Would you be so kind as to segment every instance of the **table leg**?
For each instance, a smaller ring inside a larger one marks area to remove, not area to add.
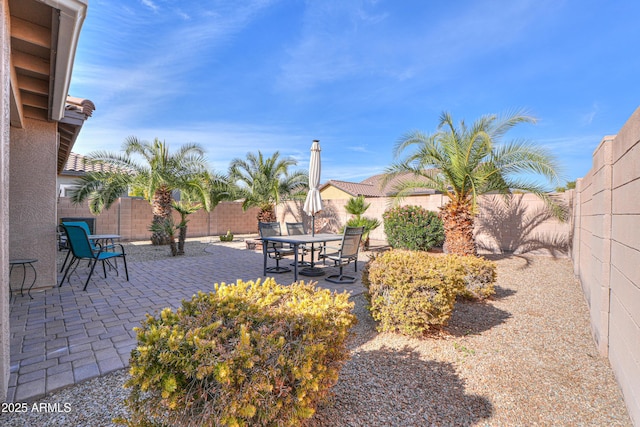
[[[262,240],[263,260],[263,276],[266,276],[267,274],[267,249],[268,241],[264,240]]]
[[[298,280],[298,256],[299,244],[294,244],[294,282],[297,282]]]

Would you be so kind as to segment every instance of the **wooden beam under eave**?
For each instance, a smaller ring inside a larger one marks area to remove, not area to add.
[[[20,83],[20,89],[25,92],[33,93],[38,95],[49,96],[49,84],[48,80],[44,80],[38,79],[28,76],[21,75],[19,83]]]
[[[47,28],[41,26],[12,16],[11,23],[11,37],[30,43],[34,45],[46,48],[51,50],[51,31]]]
[[[46,96],[38,95],[31,93],[26,92],[22,94],[22,103],[24,106],[28,106],[43,109],[48,109],[48,97]]]
[[[48,79],[50,72],[50,66],[49,61],[27,53],[19,51],[14,51],[12,54],[12,60],[15,68],[31,73],[36,74]]]
[[[22,101],[21,96],[20,87],[19,89],[17,74],[14,66],[11,63],[10,100],[10,125],[17,128],[24,128],[24,114]]]

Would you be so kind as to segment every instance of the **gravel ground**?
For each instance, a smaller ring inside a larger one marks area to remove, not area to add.
[[[484,304],[459,301],[448,326],[438,335],[419,340],[376,331],[362,295],[354,296],[355,312],[359,320],[350,343],[351,359],[343,368],[332,398],[320,408],[310,422],[312,427],[337,426],[601,426],[632,426],[621,394],[607,360],[599,356],[591,337],[587,308],[578,283],[574,280],[570,261],[539,256],[494,257],[498,265],[497,295]],[[10,426],[111,426],[111,418],[126,414],[121,403],[127,392],[122,386],[128,375],[125,370],[58,391],[32,404],[59,404],[60,413],[37,413],[31,405],[25,414],[0,414],[0,424]],[[134,261],[166,256],[138,245],[127,244],[128,258]],[[190,241],[186,256],[198,256],[212,240]]]

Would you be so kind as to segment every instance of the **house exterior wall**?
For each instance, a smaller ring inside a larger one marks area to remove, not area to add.
[[[56,183],[55,185],[57,154],[57,123],[26,119],[24,129],[12,128],[10,139],[11,158],[10,163],[9,208],[9,254],[11,258],[34,258],[39,261],[34,265],[37,271],[37,281],[33,288],[50,287],[56,284],[56,230],[54,226],[56,215]]]
[[[640,425],[640,268],[640,197],[640,107],[634,113],[615,137],[605,137],[593,154],[593,167],[585,177],[577,181],[574,203],[573,260],[574,270],[581,283],[590,311],[593,336],[602,355],[607,355],[622,390],[629,413],[635,425]]]
[[[10,159],[9,155],[10,143],[10,36],[9,31],[10,27],[9,18],[8,0],[0,0],[0,53],[0,99],[2,104],[0,108],[0,237],[0,402],[5,402],[10,372],[10,306],[9,277],[9,209]]]
[[[323,200],[342,199],[347,199],[351,196],[346,192],[331,185],[330,185],[320,191]]]

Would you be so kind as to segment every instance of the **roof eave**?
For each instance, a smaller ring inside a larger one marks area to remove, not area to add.
[[[52,83],[53,87],[50,114],[51,120],[60,121],[65,115],[65,107],[70,84],[74,61],[78,42],[81,29],[85,19],[88,5],[88,0],[38,0],[41,2],[59,11],[59,18],[58,35],[56,49],[55,69]]]

